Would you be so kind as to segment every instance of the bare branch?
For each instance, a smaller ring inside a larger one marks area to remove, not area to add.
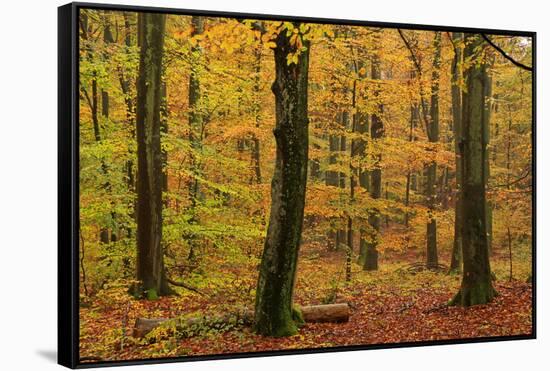
[[[532,72],[534,68],[525,65],[520,62],[517,61],[510,56],[501,48],[497,45],[485,34],[481,34],[484,40],[500,53],[502,56],[516,66],[525,70]]]

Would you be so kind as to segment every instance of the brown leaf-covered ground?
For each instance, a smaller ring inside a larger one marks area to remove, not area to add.
[[[129,336],[136,317],[174,317],[192,313],[220,313],[235,305],[251,306],[253,298],[250,290],[254,282],[254,271],[241,271],[240,290],[245,292],[242,300],[232,294],[231,290],[203,290],[208,294],[200,295],[187,291],[176,297],[168,297],[155,301],[133,300],[122,290],[107,290],[81,309],[81,357],[85,360],[121,360],[179,356],[235,353],[289,349],[298,349],[354,345],[411,342],[530,334],[532,329],[532,286],[523,279],[509,282],[502,272],[506,272],[506,262],[498,257],[493,265],[497,275],[495,286],[499,294],[493,303],[467,308],[445,306],[459,288],[460,276],[430,272],[408,273],[397,270],[406,263],[382,263],[380,272],[366,273],[355,266],[352,283],[339,282],[343,256],[335,253],[320,256],[312,254],[300,262],[295,301],[300,305],[319,304],[328,300],[349,303],[351,310],[350,322],[337,324],[305,324],[296,336],[284,338],[270,338],[257,335],[245,327],[203,331],[189,338],[161,337],[154,342],[135,339]]]

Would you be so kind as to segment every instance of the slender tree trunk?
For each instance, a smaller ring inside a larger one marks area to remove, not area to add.
[[[512,245],[512,240],[510,227],[508,225],[507,230],[508,247],[509,261],[509,281],[510,283],[513,279],[513,264]]]
[[[436,267],[438,263],[437,238],[437,222],[434,215],[437,201],[436,192],[436,182],[437,164],[434,161],[427,166],[427,182],[426,189],[427,193],[428,209],[427,238],[427,259],[426,261],[427,267]],[[431,143],[435,143],[439,141],[439,83],[441,59],[441,33],[436,31],[433,44],[435,51],[433,62],[432,82],[429,126],[428,127],[428,138]]]
[[[364,266],[367,253],[367,243],[368,235],[367,231],[364,227],[360,227],[360,235],[359,254],[357,263],[362,267]],[[369,115],[361,113],[357,113],[355,119],[355,132],[365,135],[369,133],[370,129]],[[360,168],[358,171],[358,182],[360,187],[370,193],[370,176],[369,172]],[[365,157],[367,146],[367,141],[364,139],[358,139],[354,144],[356,156]],[[364,77],[368,77],[367,72]]]
[[[261,120],[260,111],[261,113],[261,105],[260,84],[261,80],[260,76],[261,70],[261,61],[262,51],[261,46],[258,46],[255,51],[255,61],[254,94],[254,107],[255,125],[256,129],[259,129]],[[251,183],[255,183],[259,184],[262,182],[260,160],[260,139],[255,135],[253,135],[252,142],[251,160],[254,172],[254,175]]]
[[[308,164],[308,81],[309,43],[305,42],[306,50],[300,52],[297,63],[287,64],[287,55],[295,51],[295,46],[291,45],[290,38],[284,30],[277,37],[274,51],[275,61],[275,81],[272,87],[275,98],[276,125],[274,131],[276,142],[276,158],[271,193],[271,213],[260,268],[256,296],[254,329],[260,334],[270,336],[287,336],[297,333],[297,318],[292,306],[295,278],[303,221]],[[294,24],[297,29],[300,24]]]
[[[452,33],[455,53],[452,66],[452,83],[451,92],[453,129],[455,149],[456,185],[456,194],[454,231],[453,248],[451,257],[450,272],[458,272],[462,270],[462,239],[461,235],[462,219],[463,212],[462,211],[462,159],[460,155],[460,150],[459,145],[462,139],[461,107],[462,65],[462,49],[460,45],[462,42],[462,33]]]
[[[347,220],[347,238],[346,261],[346,282],[351,281],[352,257],[353,251],[353,219],[350,213],[348,211]],[[350,210],[352,210],[355,199],[355,193],[356,181],[355,176],[356,170],[352,163],[353,159],[356,154],[356,141],[352,139],[350,142],[350,161],[349,165],[350,177],[350,191],[349,195],[350,199]],[[352,135],[356,130],[358,113],[356,111],[356,105],[357,81],[354,79],[352,91],[352,108],[351,131]]]
[[[201,142],[204,123],[201,104],[201,90],[200,79],[202,51],[201,45],[195,45],[191,51],[191,57],[193,61],[191,65],[191,71],[189,79],[189,140],[191,144],[191,151],[190,155],[192,178],[189,185],[189,196],[190,204],[189,211],[192,215],[188,223],[195,226],[198,222],[196,212],[197,205],[200,195],[200,187],[198,177],[200,174],[200,165],[199,160],[196,155],[201,149],[202,144]],[[192,25],[191,37],[204,33],[204,18],[200,16],[193,16],[191,21]],[[189,232],[185,237],[187,239],[189,246],[188,260],[192,261],[196,260],[197,236]]]
[[[414,142],[416,139],[414,133],[414,131],[418,124],[419,116],[418,104],[411,104],[410,111],[409,139],[410,142]],[[410,169],[407,173],[406,179],[405,202],[405,206],[408,208],[410,204],[410,191],[415,190],[412,185],[413,185],[413,179],[414,175]],[[404,217],[404,223],[407,228],[409,225],[409,220],[410,216],[407,210]],[[411,73],[411,79],[416,78],[416,74],[414,70]]]
[[[137,117],[138,171],[137,196],[137,279],[141,285],[138,294],[145,294],[147,298],[154,299],[167,293],[163,291],[164,267],[162,245],[162,157],[160,136],[161,116],[160,112],[161,102],[161,78],[165,25],[165,15],[154,13],[140,13],[138,21],[138,32],[141,48],[140,52],[139,75],[137,85],[138,94]]]
[[[111,226],[112,226],[110,234],[108,230],[102,230],[102,241],[104,240],[113,242],[117,241],[116,215],[114,211],[111,211]],[[102,113],[103,118],[107,124],[108,123],[109,117],[110,100],[108,91],[102,89],[101,93]],[[106,45],[114,43],[115,41],[111,31],[111,26],[109,18],[106,11],[104,18],[103,40]],[[111,193],[111,186],[109,182],[105,182],[104,187]],[[106,61],[109,57],[108,54],[104,53],[103,57]],[[106,174],[106,165],[103,165]],[[113,210],[114,208],[114,203],[111,203]]]
[[[368,220],[370,227],[365,246],[365,259],[363,269],[369,271],[378,270],[378,252],[377,247],[379,242],[380,224],[381,217],[378,208],[374,208],[369,211]],[[375,168],[371,171],[370,176],[371,185],[370,196],[377,201],[381,196],[382,172],[380,167],[381,154],[374,155],[375,161]],[[381,117],[383,111],[383,107],[382,103],[378,102],[377,107],[377,112],[371,115],[371,136],[372,140],[377,140],[383,137],[384,131],[383,123]],[[372,60],[371,73],[372,80],[381,80],[380,60],[377,50]],[[377,87],[373,96],[376,101],[379,97],[379,89]]]
[[[329,134],[329,165],[335,165],[337,162],[337,152],[340,148],[340,144],[339,137],[333,134]],[[338,248],[338,235],[337,231],[335,218],[331,218],[330,224],[330,228],[327,234],[327,246],[329,250],[332,250]],[[331,170],[326,170],[325,177],[325,184],[328,186],[338,187],[339,185],[338,172]],[[339,116],[335,120],[340,121]]]
[[[488,147],[490,140],[490,122],[492,107],[490,99],[492,96],[492,78],[488,74],[484,77],[486,78],[485,87],[486,91],[485,92],[486,101],[484,103],[484,108],[485,110],[483,126],[485,142],[485,146]],[[486,213],[487,225],[487,231],[489,254],[492,254],[493,220],[493,206],[491,201],[489,198],[487,201]],[[488,187],[488,182],[490,175],[490,162],[489,149],[487,149],[487,155],[484,160],[484,173],[485,179],[484,179],[486,190]]]
[[[342,226],[337,230],[336,243],[336,248],[340,249],[341,245],[345,244],[347,240],[347,218],[343,217],[339,224]],[[349,125],[349,112],[344,110],[341,114],[341,127],[345,133]],[[347,149],[346,136],[344,135],[340,135],[339,140],[339,149],[340,153],[345,153]],[[346,174],[343,172],[338,172],[338,184],[341,189],[346,189]],[[341,206],[343,203],[341,200],[340,202]]]
[[[122,65],[117,66],[119,82],[126,107],[126,119],[129,129],[131,138],[135,140],[136,136],[135,117],[135,105],[133,92],[131,90],[132,82],[130,77],[128,77]],[[131,193],[135,192],[134,161],[135,152],[132,145],[128,145],[128,159],[126,162],[126,182]],[[133,43],[132,37],[131,14],[127,12],[123,12],[125,34],[124,41],[126,53],[130,54]],[[133,211],[130,216],[131,218],[135,218]],[[131,231],[128,227],[128,235],[131,236]]]
[[[465,34],[465,41],[464,59],[476,62],[470,64],[465,72],[466,89],[462,96],[462,122],[463,136],[459,144],[462,161],[462,202],[463,224],[462,228],[463,268],[462,282],[460,290],[451,302],[452,305],[468,306],[489,303],[496,294],[492,284],[487,234],[485,173],[485,159],[487,155],[484,125],[486,112],[485,108],[487,76],[487,66],[481,54],[484,43],[481,34]]]

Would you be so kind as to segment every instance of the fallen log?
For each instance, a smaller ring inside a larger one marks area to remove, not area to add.
[[[199,316],[187,318],[137,318],[133,330],[133,336],[137,338],[142,338],[156,328],[160,326],[174,327],[177,331],[183,331],[201,326],[210,328],[219,329],[224,328],[229,325],[236,325],[249,326],[253,324],[254,314],[252,310],[242,309],[216,316]],[[347,322],[349,319],[349,307],[347,303],[306,306],[299,308],[305,322],[331,322],[336,323]]]
[[[347,322],[349,319],[349,307],[347,303],[341,303],[337,304],[317,305],[309,306],[305,306],[300,308],[305,322],[335,322],[333,323]]]

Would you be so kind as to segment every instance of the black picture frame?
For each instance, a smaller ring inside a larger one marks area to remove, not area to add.
[[[58,7],[58,363],[69,368],[91,368],[105,366],[113,366],[195,361],[330,352],[471,343],[535,339],[537,326],[536,297],[536,112],[536,86],[537,76],[536,32],[495,29],[380,22],[353,20],[289,16],[170,8],[74,2]],[[532,333],[527,335],[483,337],[478,338],[409,342],[394,344],[359,345],[309,349],[262,351],[250,353],[241,353],[118,361],[100,361],[93,363],[82,363],[79,359],[79,175],[79,96],[78,55],[79,47],[77,18],[80,9],[110,10],[224,17],[244,19],[299,21],[303,22],[406,29],[413,30],[448,31],[532,37],[533,58],[532,91],[532,190],[532,282],[533,286],[532,307]]]

